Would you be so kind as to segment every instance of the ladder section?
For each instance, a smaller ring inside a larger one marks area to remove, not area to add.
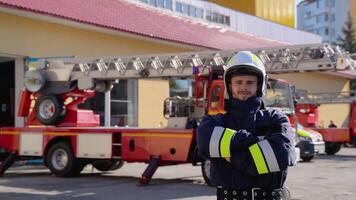
[[[146,55],[138,55],[102,58],[83,58],[39,59],[35,61],[29,62],[29,70],[25,74],[25,86],[31,91],[35,91],[43,86],[38,83],[51,82],[62,82],[77,81],[79,89],[91,89],[95,86],[97,81],[111,81],[119,79],[146,78],[193,77],[198,74],[202,75],[209,74],[212,68],[224,68],[231,56],[239,50],[232,50],[230,51],[209,51],[172,54]],[[350,54],[341,51],[339,47],[326,44],[313,44],[311,45],[294,45],[270,48],[248,49],[257,55],[265,65],[266,69],[268,73],[283,73],[298,72],[321,71],[352,70],[356,67],[356,61],[352,59]],[[37,86],[27,87],[26,85],[33,85],[37,83]]]
[[[349,104],[355,102],[356,102],[356,90],[352,90],[352,91],[343,92],[339,92],[319,93],[308,93],[304,91],[298,91],[296,96],[298,103],[307,104],[340,104],[345,103]]]

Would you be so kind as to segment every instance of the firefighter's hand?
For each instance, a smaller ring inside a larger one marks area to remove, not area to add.
[[[226,157],[225,160],[230,163],[231,163],[231,158],[230,157]]]

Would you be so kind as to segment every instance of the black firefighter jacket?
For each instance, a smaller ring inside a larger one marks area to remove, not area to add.
[[[198,153],[200,157],[211,160],[211,182],[216,186],[221,186],[227,189],[234,189],[238,190],[255,188],[274,189],[283,187],[285,181],[287,176],[287,167],[295,164],[296,160],[295,150],[293,136],[288,118],[282,113],[275,110],[269,110],[263,109],[263,102],[261,98],[257,97],[251,97],[246,101],[232,100],[228,100],[225,114],[212,115],[208,115],[203,118],[197,130],[197,137]]]

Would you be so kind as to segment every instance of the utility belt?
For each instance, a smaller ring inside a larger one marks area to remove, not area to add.
[[[218,185],[217,190],[217,200],[290,200],[290,193],[288,189],[287,188],[283,188],[268,190],[263,189],[259,188],[255,188],[243,190],[231,190],[225,189]]]

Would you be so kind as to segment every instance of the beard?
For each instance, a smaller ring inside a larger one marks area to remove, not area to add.
[[[238,91],[237,94],[238,99],[241,100],[245,101],[246,100],[253,95],[252,92],[245,90],[241,90],[243,91]]]

